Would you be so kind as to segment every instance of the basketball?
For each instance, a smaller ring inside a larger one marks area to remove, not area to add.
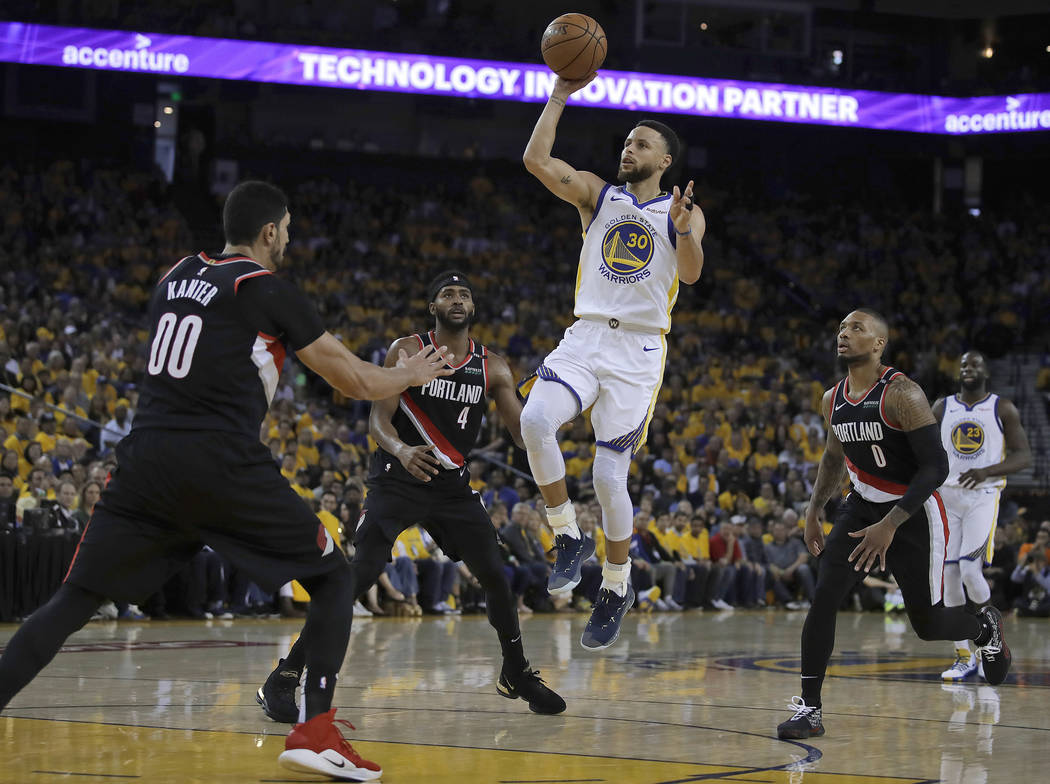
[[[582,79],[597,69],[603,64],[607,51],[607,43],[605,33],[597,21],[587,15],[576,13],[567,13],[558,17],[548,25],[541,39],[541,52],[545,63],[550,69],[563,78],[570,80]]]

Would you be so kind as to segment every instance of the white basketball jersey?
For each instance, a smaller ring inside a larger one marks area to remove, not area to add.
[[[1005,441],[1002,424],[998,415],[999,395],[991,394],[971,407],[960,401],[956,394],[945,399],[945,408],[941,426],[942,442],[949,461],[949,473],[944,485],[959,486],[959,476],[970,469],[981,468],[1001,462],[1005,456]],[[986,478],[977,488],[1005,487],[1006,476]]]
[[[670,330],[671,313],[678,294],[679,284],[676,250],[677,236],[668,213],[671,202],[670,193],[640,204],[625,187],[606,184],[599,197],[592,219],[585,233],[577,277],[574,312],[577,317],[603,320],[615,318],[626,328],[634,327],[666,333]]]

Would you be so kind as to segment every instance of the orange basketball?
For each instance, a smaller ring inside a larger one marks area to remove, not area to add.
[[[596,20],[583,14],[575,13],[568,13],[560,16],[551,22],[546,29],[541,40],[541,51],[544,61],[549,68],[563,78],[571,80],[582,79],[600,67],[604,61],[607,50],[607,40],[603,30]]]

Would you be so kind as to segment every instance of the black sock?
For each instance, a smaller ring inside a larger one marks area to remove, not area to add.
[[[822,707],[821,698],[821,693],[824,676],[804,677],[801,680],[802,698],[806,706],[818,708]]]
[[[0,661],[0,710],[51,661],[67,638],[85,624],[101,603],[102,597],[66,582],[47,604],[35,611],[22,625],[8,643]]]
[[[491,578],[485,573],[486,578],[482,583],[485,590],[487,615],[490,623],[497,632],[503,655],[503,670],[509,674],[516,675],[522,672],[528,663],[525,658],[515,600],[501,571],[497,576]]]
[[[330,710],[338,673],[342,666],[349,638],[354,600],[353,587],[353,572],[347,563],[336,570],[302,583],[311,596],[310,609],[300,640],[307,639],[304,644],[307,675],[304,689],[305,715],[307,721]]]

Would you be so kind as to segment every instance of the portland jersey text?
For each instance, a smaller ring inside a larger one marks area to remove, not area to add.
[[[149,307],[151,327],[146,371],[134,428],[213,430],[241,433],[257,441],[261,423],[274,394],[286,351],[280,339],[260,333],[244,321],[235,298],[238,287],[249,278],[272,274],[254,260],[240,256],[211,260],[204,253],[184,258],[167,273],[154,290]]]
[[[892,368],[887,368],[876,383],[856,401],[847,395],[848,378],[837,383],[832,396],[830,418],[831,427],[842,445],[846,460],[846,465],[854,491],[867,500],[879,503],[894,501],[903,496],[918,467],[918,462],[904,431],[888,423],[885,410],[885,396],[890,381],[903,374]]]
[[[468,356],[455,367],[452,375],[435,379],[420,387],[411,387],[401,393],[398,408],[393,417],[392,423],[401,441],[411,446],[426,444],[433,446],[431,453],[440,463],[440,472],[427,483],[446,482],[456,486],[466,485],[470,478],[466,469],[467,456],[477,441],[487,407],[488,367],[488,353],[485,347],[470,340]],[[415,484],[423,484],[406,471],[397,459],[380,448],[374,458],[371,474],[372,479],[390,478]],[[434,334],[415,335],[421,349],[436,344]]]

